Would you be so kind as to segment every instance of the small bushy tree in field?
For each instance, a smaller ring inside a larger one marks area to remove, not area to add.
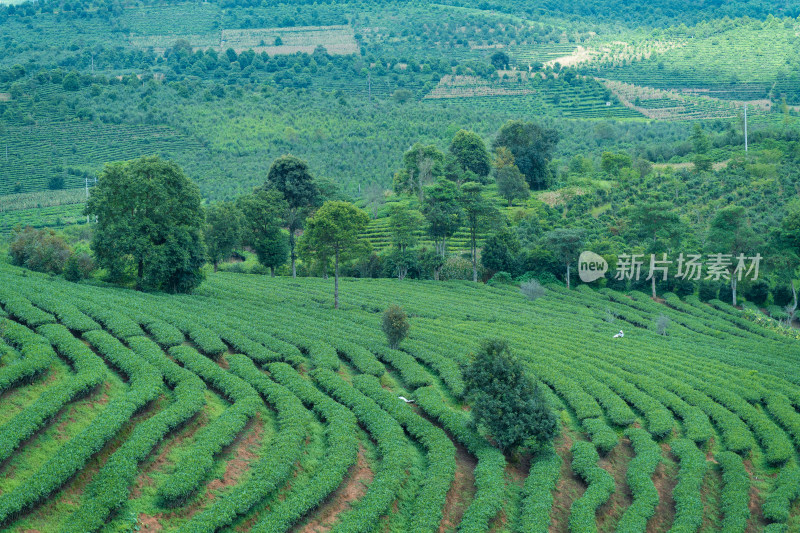
[[[670,322],[670,320],[666,315],[662,314],[656,319],[656,331],[659,335],[666,336],[668,327]]]
[[[532,301],[533,301],[545,295],[546,290],[537,280],[533,279],[520,285],[520,290],[521,292]]]
[[[407,337],[410,326],[405,311],[400,307],[396,305],[390,305],[383,314],[382,324],[382,328],[387,338],[390,348],[397,349],[400,343]]]
[[[523,446],[528,447],[540,445],[550,440],[555,436],[557,428],[557,417],[545,400],[539,388],[526,373],[522,364],[511,351],[506,340],[483,340],[473,360],[464,370],[467,398],[472,405],[473,422],[476,426],[488,429],[498,446],[506,453]]]

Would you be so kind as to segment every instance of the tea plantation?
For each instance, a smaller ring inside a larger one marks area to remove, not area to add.
[[[553,286],[532,302],[515,287],[449,282],[344,279],[341,310],[332,311],[332,281],[213,273],[191,297],[146,294],[102,286],[69,283],[4,265],[0,267],[0,527],[5,531],[416,531],[629,531],[797,531],[800,526],[800,385],[798,341],[765,322],[758,324],[727,304],[669,295],[658,303],[643,294]],[[544,390],[548,402],[560,414],[559,433],[552,446],[532,456],[505,456],[471,426],[461,367],[484,337],[505,337]],[[390,349],[380,329],[381,312],[391,304],[401,305],[409,315],[411,335],[398,349]],[[665,331],[655,325],[662,314],[669,320]]]

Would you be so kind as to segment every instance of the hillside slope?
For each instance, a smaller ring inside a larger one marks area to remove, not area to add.
[[[545,296],[530,302],[513,287],[491,287],[463,282],[399,282],[392,280],[343,280],[340,312],[331,310],[332,281],[214,274],[191,296],[152,295],[64,282],[2,266],[0,273],[0,387],[0,526],[16,531],[90,531],[102,525],[113,509],[106,530],[204,530],[213,527],[259,531],[314,530],[332,525],[334,531],[450,531],[541,531],[594,530],[665,531],[674,526],[688,530],[761,531],[767,522],[798,528],[797,453],[800,446],[799,342],[746,320],[734,308],[667,296],[664,305],[641,295],[550,286]],[[552,455],[546,451],[530,460],[504,457],[469,426],[459,367],[484,337],[506,337],[560,414],[562,428]],[[389,350],[379,328],[380,314],[392,302],[403,306],[410,316],[411,336],[398,350]],[[669,320],[662,336],[655,322],[662,315]],[[416,399],[416,404],[401,403],[399,396]]]

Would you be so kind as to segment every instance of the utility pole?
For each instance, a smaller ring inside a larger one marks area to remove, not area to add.
[[[85,188],[87,203],[88,201],[89,196],[88,181],[88,177],[89,176],[85,175]],[[87,226],[90,222],[90,215],[87,214]]]
[[[747,155],[748,149],[748,142],[747,121],[747,105],[745,102],[744,107],[744,135],[745,151]]]

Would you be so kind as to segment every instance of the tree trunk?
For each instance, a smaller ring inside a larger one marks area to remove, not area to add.
[[[334,308],[339,309],[338,285],[339,269],[339,264],[338,260],[339,254],[338,249],[335,253],[335,273],[334,296]]]
[[[797,292],[795,286],[793,279],[791,282],[791,288],[793,296],[793,304],[789,311],[788,325],[791,327],[794,320],[796,311],[798,306]]]
[[[142,289],[143,271],[144,267],[143,260],[140,259],[138,263],[137,270],[137,275],[136,290],[141,291]]]
[[[434,279],[435,281],[439,281],[440,273],[442,267],[435,267],[434,270]]]
[[[737,305],[737,281],[735,275],[731,277],[732,299],[732,303],[734,307]]]
[[[290,228],[289,236],[290,252],[291,264],[292,278],[296,278],[296,263],[295,244],[294,231]]]
[[[275,278],[275,268],[274,266],[270,266],[270,271],[271,277]]]
[[[566,285],[566,286],[569,291],[570,287],[570,265],[568,262],[567,266]]]
[[[475,243],[473,241],[472,252],[473,275],[473,282],[477,283],[478,279],[477,272],[477,252]]]
[[[215,261],[213,263],[213,270],[215,274],[218,270],[218,263],[219,262]]]

